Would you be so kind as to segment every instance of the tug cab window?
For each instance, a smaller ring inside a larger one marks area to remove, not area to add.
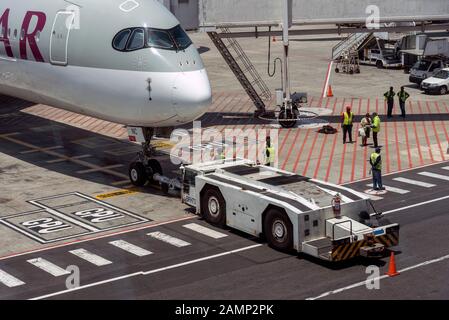
[[[192,42],[186,32],[179,25],[175,27],[167,30],[151,28],[129,28],[121,31],[114,37],[112,45],[115,50],[122,51],[133,51],[145,48],[155,48],[167,50],[174,50],[178,51],[187,49],[192,43]]]

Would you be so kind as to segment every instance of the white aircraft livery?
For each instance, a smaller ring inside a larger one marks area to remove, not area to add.
[[[170,127],[190,122],[203,114],[211,102],[211,89],[208,77],[199,53],[177,19],[161,4],[154,0],[0,0],[0,93],[130,126],[149,128]]]

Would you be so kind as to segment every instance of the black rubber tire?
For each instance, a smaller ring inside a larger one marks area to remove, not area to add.
[[[339,67],[338,69],[337,67],[335,70],[336,73],[339,73],[340,71]]]
[[[442,86],[441,88],[440,86],[440,95],[446,95],[448,92],[448,88],[446,86]]]
[[[147,182],[148,178],[146,170],[144,166],[141,162],[133,162],[129,167],[129,177],[132,184],[136,186],[140,187],[144,186]]]
[[[281,111],[279,115],[279,121],[280,125],[284,128],[292,128],[296,126],[297,122],[297,120],[292,120],[297,117],[289,110],[286,111],[282,110]]]
[[[205,220],[211,224],[222,228],[226,226],[226,203],[220,191],[214,188],[207,188],[204,192],[201,199],[201,203],[202,215]],[[213,209],[216,208],[216,210]]]
[[[147,178],[150,182],[152,184],[158,184],[157,182],[153,181],[153,175],[157,173],[158,174],[163,175],[163,171],[159,161],[155,160],[156,159],[152,159],[148,161],[147,170]]]
[[[273,208],[268,211],[265,217],[264,222],[264,226],[265,236],[270,247],[277,250],[285,252],[290,252],[293,248],[293,227],[291,222],[287,215],[283,212],[278,209]]]
[[[382,61],[380,60],[379,59],[376,63],[376,67],[379,69],[383,69],[384,66]]]

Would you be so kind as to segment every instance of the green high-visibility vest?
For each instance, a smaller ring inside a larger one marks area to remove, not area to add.
[[[372,153],[371,156],[371,163],[374,164],[377,160],[380,155],[381,154],[376,153]],[[381,171],[382,169],[382,161],[378,161],[380,162],[375,166],[373,167],[377,170]]]
[[[373,124],[374,128],[373,127],[373,132],[378,132],[376,133],[380,132],[381,121],[379,116],[375,116],[373,120]]]
[[[266,155],[266,163],[274,163],[275,159],[275,149],[272,147],[267,147],[266,150],[268,153],[268,155]]]
[[[344,118],[343,125],[352,125],[353,123],[354,114],[351,111],[349,114],[346,112],[344,112]]]
[[[394,91],[389,91],[385,93],[384,96],[385,98],[390,100],[394,98],[396,94]]]
[[[404,92],[400,92],[399,91],[398,96],[400,100],[400,101],[405,102],[406,102],[406,101],[410,96],[407,92],[403,91]]]

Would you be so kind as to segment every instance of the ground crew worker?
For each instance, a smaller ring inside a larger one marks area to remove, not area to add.
[[[381,153],[381,149],[380,148],[376,148],[375,152],[371,154],[370,161],[373,179],[373,190],[385,190],[382,183],[382,161],[380,153]]]
[[[394,104],[394,98],[396,95],[396,94],[393,87],[390,87],[390,90],[385,93],[384,96],[388,104],[388,110],[387,117],[391,119],[392,115]]]
[[[368,112],[363,119],[361,121],[361,126],[364,132],[364,134],[362,137],[362,146],[367,146],[368,139],[370,138],[370,137],[372,122],[371,116]]]
[[[275,150],[272,146],[271,143],[271,139],[269,135],[266,139],[266,158],[265,165],[268,166],[274,166],[275,158]]]
[[[346,142],[346,136],[349,135],[349,139],[350,143],[353,143],[352,137],[352,133],[353,125],[354,115],[351,110],[351,107],[348,106],[346,109],[346,113],[345,111],[342,115],[343,140],[343,144],[347,143]]]
[[[405,90],[404,87],[401,87],[401,91],[396,95],[398,95],[401,112],[401,117],[405,118],[406,117],[405,104],[407,100],[410,96]]]
[[[373,136],[374,148],[378,148],[379,147],[378,142],[378,133],[380,132],[381,126],[381,122],[380,118],[376,112],[374,112],[373,115],[373,123],[372,127],[373,131]]]

